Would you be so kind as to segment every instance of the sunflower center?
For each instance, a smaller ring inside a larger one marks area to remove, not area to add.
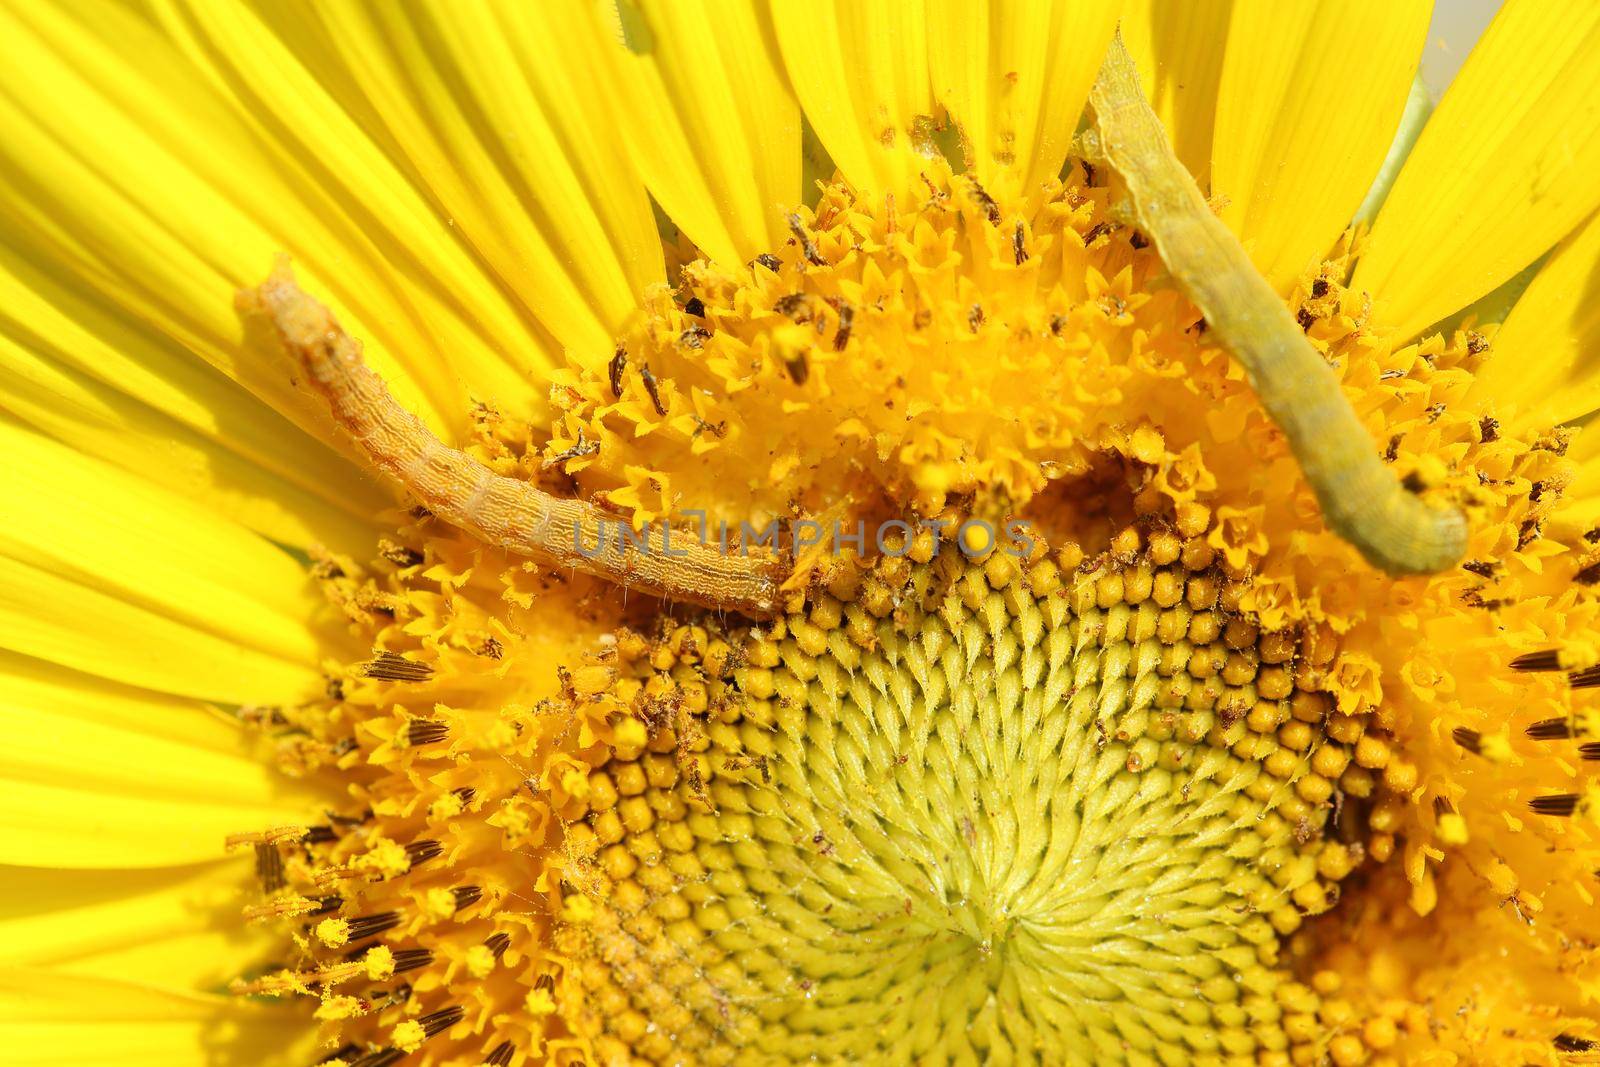
[[[1064,577],[1051,560],[1026,569],[998,552],[980,567],[947,548],[925,565],[887,558],[839,598],[825,593],[771,636],[751,637],[744,665],[709,671],[695,635],[679,631],[624,666],[619,684],[655,709],[657,726],[640,750],[623,750],[591,777],[568,842],[589,864],[555,939],[585,988],[575,1023],[609,1062],[1116,1062],[1147,1057],[1176,1063],[1219,1051],[1237,1055],[1288,1048],[1276,930],[1330,904],[1351,853],[1322,839],[1325,801],[1350,755],[1304,721],[1323,714],[1319,698],[1295,691],[1282,667],[1291,645],[1221,621],[1215,578],[1142,554]],[[1176,538],[1163,534],[1156,550],[1170,557]],[[867,604],[899,604],[877,618]]]
[[[934,164],[919,202],[865,204],[837,185],[792,219],[792,241],[749,264],[686,263],[676,291],[658,290],[613,353],[587,353],[554,385],[555,424],[535,429],[481,409],[469,469],[529,483],[608,518],[612,538],[645,522],[737,547],[775,522],[804,519],[849,535],[865,522],[858,552],[801,551],[780,616],[753,628],[663,605],[464,535],[472,516],[416,510],[371,569],[328,559],[317,570],[373,653],[331,679],[327,701],[274,713],[283,763],[308,775],[333,770],[350,799],[313,830],[260,837],[268,899],[254,913],[295,923],[290,957],[241,989],[314,994],[336,1060],[371,1067],[398,1062],[788,1063],[847,1062],[1186,1063],[1218,1058],[1353,1062],[1348,1006],[1304,959],[1301,921],[1333,906],[1341,880],[1367,856],[1386,861],[1415,826],[1419,766],[1393,752],[1377,679],[1402,676],[1416,602],[1323,527],[1294,455],[1147,239],[1114,209],[1100,169],[1075,159],[1061,180],[1002,199]],[[1344,249],[1295,292],[1296,321],[1369,421],[1390,430],[1382,460],[1409,489],[1462,500],[1555,462],[1555,451],[1528,451],[1452,399],[1483,346],[1474,333],[1393,354],[1366,324],[1366,299],[1343,289]],[[1037,537],[1023,559],[998,546],[978,560],[932,535],[875,545],[882,522],[927,523],[1024,520]],[[1538,529],[1539,514],[1515,512],[1502,532],[1515,541]],[[1406,861],[1427,900],[1427,854],[1408,843]],[[447,485],[440,496],[468,509],[482,494]],[[1459,595],[1475,611],[1496,602],[1477,588]],[[1488,455],[1446,468],[1430,455]]]

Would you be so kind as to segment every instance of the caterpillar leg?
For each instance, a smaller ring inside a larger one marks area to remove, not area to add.
[[[602,512],[584,501],[552,496],[525,482],[498,475],[462,451],[446,446],[413,414],[397,403],[380,376],[364,363],[361,343],[343,330],[328,309],[299,288],[285,260],[258,288],[240,294],[241,309],[266,315],[288,353],[306,370],[307,385],[327,400],[335,421],[348,432],[374,467],[388,475],[437,516],[486,543],[560,567],[576,569],[660,597],[767,618],[779,611],[781,571],[777,560],[727,554],[694,542],[682,531],[671,539],[664,529],[652,529],[645,545],[602,536]]]

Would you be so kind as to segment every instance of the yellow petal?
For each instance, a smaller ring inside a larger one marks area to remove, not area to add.
[[[0,649],[0,676],[9,706],[104,727],[108,731],[139,734],[190,750],[236,756],[246,752],[252,762],[260,763],[251,745],[253,736],[243,731],[236,717],[203,703],[131,687]],[[280,786],[283,780],[275,775],[267,779]]]
[[[312,626],[319,604],[300,565],[281,550],[189,500],[83,456],[9,422],[0,422],[0,451],[8,458],[0,471],[0,553],[8,572],[0,588],[0,646],[133,685],[230,702],[276,702],[301,698],[317,688],[321,643]]]
[[[1176,154],[1204,190],[1209,182],[1215,108],[1222,71],[1233,0],[1130,0],[1120,28],[1125,45],[1139,68],[1146,93],[1171,138]]]
[[[647,285],[665,280],[660,241],[644,186],[628,161],[626,145],[595,89],[607,77],[602,49],[610,45],[586,6],[570,1],[556,14],[534,5],[467,2],[290,5],[268,1],[253,6],[339,107],[361,118],[379,146],[410,164],[419,185],[437,204],[495,280],[563,346],[596,359],[610,358],[613,338]]]
[[[1600,408],[1600,216],[1598,212],[1556,250],[1520,297],[1494,339],[1491,352],[1475,383],[1475,389],[1520,423],[1543,426],[1575,420]]]
[[[100,590],[0,555],[8,571],[8,582],[0,586],[0,646],[133,684],[229,702],[286,702],[305,698],[316,690],[316,673],[108,595]]]
[[[364,556],[375,541],[371,519],[387,502],[370,477],[167,338],[125,314],[51,279],[0,248],[0,408],[76,449],[144,476],[278,541],[302,547],[320,543]]]
[[[307,1060],[308,1032],[303,1013],[245,1002],[235,997],[180,994],[142,985],[30,968],[0,970],[0,1026],[8,1067],[274,1067]]]
[[[168,868],[90,871],[0,867],[0,968],[43,967],[70,974],[131,981],[157,977],[164,987],[196,991],[221,989],[226,982],[263,961],[277,940],[276,930],[247,927],[240,912],[248,904],[260,900],[260,891],[252,886],[249,856],[238,856],[232,862]]]
[[[1324,255],[1350,221],[1382,163],[1403,112],[1429,22],[1430,4],[1416,0],[1349,0],[1335,4],[1241,4],[1233,10],[1217,101],[1212,154],[1212,194],[1226,201],[1220,216],[1243,240],[1256,266],[1278,290],[1286,292],[1297,277]]]
[[[934,103],[928,69],[927,18],[921,0],[893,3],[857,3],[852,0],[773,0],[772,12],[786,71],[806,116],[845,179],[865,195],[905,194],[913,188],[927,159],[940,153],[933,141]]]
[[[928,11],[929,68],[936,97],[956,121],[978,178],[988,186],[1010,178],[1030,187],[1058,175],[1065,160],[1088,92],[1115,28],[1121,4],[1096,0],[997,0],[977,6],[957,0],[931,0]]]
[[[1406,338],[1493,290],[1536,259],[1578,225],[1600,200],[1600,4],[1510,0],[1484,35],[1424,129],[1379,215],[1352,284],[1375,294],[1381,318]]]
[[[759,6],[734,0],[685,4],[674,0],[625,0],[617,6],[616,40],[606,51],[615,72],[608,84],[614,95],[615,119],[636,165],[665,212],[710,257],[726,263],[742,263],[778,246],[787,236],[786,216],[801,199],[800,110],[781,71],[770,24]]]
[[[11,653],[0,653],[0,675],[9,711],[29,723],[0,753],[0,862],[33,867],[90,868],[157,867],[221,859],[229,833],[282,825],[306,825],[319,809],[316,796],[272,770],[261,754],[258,738],[201,704],[115,684]]]
[[[534,372],[557,356],[472,257],[462,238],[269,32],[234,5],[206,5],[218,38],[201,45],[175,14],[190,53],[124,5],[97,7],[47,2],[8,5],[0,15],[0,60],[12,74],[0,99],[0,229],[21,256],[175,339],[307,426],[321,425],[279,362],[240,342],[244,332],[232,304],[235,291],[261,281],[280,251],[293,254],[304,283],[330,301],[349,330],[367,341],[369,357],[408,404],[438,426],[465,426],[468,389],[515,409],[537,410],[545,403]],[[222,58],[230,48],[249,57],[241,71]]]

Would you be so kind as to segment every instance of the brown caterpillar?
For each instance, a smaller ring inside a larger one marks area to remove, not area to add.
[[[265,313],[285,347],[307,373],[309,386],[328,401],[335,421],[348,432],[372,464],[394,479],[432,513],[485,543],[563,567],[585,572],[656,596],[766,618],[779,611],[781,572],[777,561],[723,553],[700,544],[681,532],[674,538],[662,527],[651,526],[641,543],[603,535],[602,520],[618,523],[587,502],[553,496],[523,481],[498,475],[472,457],[439,441],[423,423],[395,400],[381,377],[364,363],[361,343],[344,331],[327,308],[299,289],[285,259],[262,286],[240,294],[240,310]]]
[[[1468,529],[1461,511],[1430,506],[1404,488],[1383,465],[1333,372],[1310,345],[1280,299],[1250,261],[1242,244],[1208,208],[1196,183],[1175,156],[1159,120],[1144,97],[1135,65],[1117,36],[1090,93],[1095,129],[1107,161],[1125,182],[1142,231],[1150,236],[1179,287],[1202,311],[1205,323],[1243,366],[1263,406],[1284,433],[1317,498],[1329,529],[1356,546],[1370,563],[1391,574],[1437,573],[1456,564],[1465,554]]]

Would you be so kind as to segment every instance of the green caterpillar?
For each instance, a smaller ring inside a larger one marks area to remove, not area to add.
[[[1097,135],[1107,161],[1125,183],[1142,231],[1151,238],[1180,288],[1200,309],[1210,330],[1243,366],[1263,406],[1284,433],[1319,502],[1328,528],[1357,547],[1371,564],[1394,575],[1436,573],[1453,567],[1464,556],[1468,532],[1465,516],[1457,509],[1432,506],[1404,488],[1383,465],[1331,370],[1302,334],[1280,298],[1253,266],[1240,242],[1209,209],[1196,183],[1175,156],[1158,119],[1144,97],[1136,68],[1119,38],[1114,41],[1090,95]]]

